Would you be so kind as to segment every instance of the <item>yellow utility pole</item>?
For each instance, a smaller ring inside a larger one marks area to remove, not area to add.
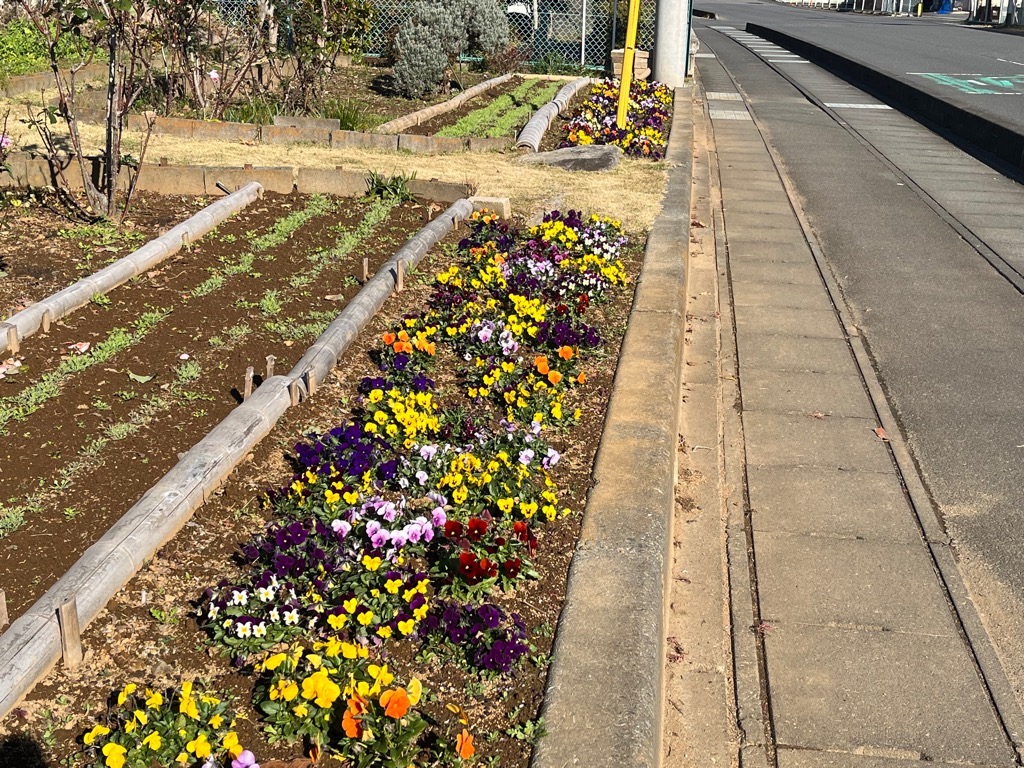
[[[617,126],[621,129],[626,128],[626,119],[628,110],[630,90],[634,67],[635,49],[640,9],[640,0],[630,0],[628,18],[626,39],[622,65],[622,70],[617,113]]]

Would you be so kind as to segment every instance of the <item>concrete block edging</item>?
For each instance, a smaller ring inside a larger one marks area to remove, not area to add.
[[[141,497],[46,593],[0,635],[0,717],[6,716],[61,658],[61,641],[56,609],[72,596],[76,597],[80,626],[84,629],[157,550],[175,534],[252,449],[270,432],[282,414],[291,406],[294,387],[304,398],[318,381],[322,382],[347,348],[396,288],[398,264],[406,268],[417,264],[432,246],[473,211],[473,203],[462,198],[419,231],[368,281],[288,375],[271,377],[187,452],[173,468]]]
[[[685,259],[689,240],[692,126],[684,118],[691,95],[690,87],[675,90],[676,110],[669,153],[670,165],[666,199],[671,199],[652,227],[619,360],[579,542],[570,566],[565,605],[559,622],[543,706],[547,734],[538,741],[531,768],[563,768],[567,766],[656,768],[662,764],[665,645],[665,618],[670,576],[681,391],[683,383],[683,348],[687,270]],[[666,291],[666,281],[678,287]]]

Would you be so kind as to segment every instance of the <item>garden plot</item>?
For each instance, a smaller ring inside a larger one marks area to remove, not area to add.
[[[202,198],[162,196],[139,192],[124,228],[119,229],[107,224],[83,224],[72,222],[52,207],[51,200],[44,196],[28,195],[0,191],[0,317],[5,318],[32,302],[53,294],[115,259],[122,257],[163,231],[186,219],[208,202]]]
[[[534,112],[549,101],[557,92],[562,83],[534,78],[515,78],[510,81],[475,98],[458,108],[419,125],[406,129],[407,133],[459,138],[490,138],[513,137],[529,119]]]
[[[169,716],[184,713],[183,765],[227,765],[235,741],[253,751],[264,767],[305,752],[329,766],[390,745],[390,757],[364,763],[383,766],[488,764],[524,768],[544,724],[538,716],[552,641],[626,318],[639,262],[640,241],[625,249],[612,224],[593,225],[573,214],[552,216],[532,233],[480,216],[432,254],[366,330],[316,396],[286,414],[272,434],[179,535],[128,585],[83,637],[91,655],[78,671],[54,673],[1,725],[0,756],[19,756],[37,748],[54,764],[102,765],[126,743],[129,757],[173,764],[180,725],[155,742],[148,734]],[[419,536],[392,541],[405,562],[373,540],[379,532],[363,508],[384,496],[402,510],[388,529],[424,516]],[[304,565],[287,578],[304,579],[291,600],[287,586],[258,593],[264,556],[277,567],[292,557],[328,558],[328,578]],[[212,693],[246,719],[190,719],[193,702],[203,712]],[[360,586],[338,588],[339,574],[348,572]],[[446,496],[443,521],[432,493]],[[200,680],[205,699],[182,681]],[[321,515],[334,516],[337,523],[314,525]],[[279,551],[258,554],[269,539]],[[350,673],[367,688],[349,687]]]
[[[5,589],[12,619],[36,599],[186,450],[239,402],[247,365],[264,372],[268,355],[275,355],[277,371],[287,370],[358,290],[365,257],[371,273],[424,223],[427,207],[385,199],[368,202],[326,197],[268,195],[191,247],[171,258],[142,278],[120,287],[54,325],[48,334],[27,340],[16,359],[18,373],[0,380],[0,536],[0,585]]]

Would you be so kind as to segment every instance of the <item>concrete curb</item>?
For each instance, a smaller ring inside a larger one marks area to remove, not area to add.
[[[771,28],[748,22],[747,31],[791,50],[864,90],[959,144],[986,163],[992,158],[1007,165],[1019,179],[1024,171],[1024,133],[957,106],[865,64],[801,39]]]
[[[545,134],[555,117],[566,109],[571,100],[580,90],[596,81],[594,78],[584,77],[572,81],[560,89],[552,100],[537,111],[524,127],[516,141],[516,148],[527,148],[534,152],[539,151],[539,146]]]
[[[271,431],[282,414],[296,401],[312,394],[316,382],[324,379],[344,351],[395,289],[398,264],[416,265],[430,247],[473,211],[472,203],[461,199],[411,238],[363,288],[287,376],[272,376],[184,455],[174,467],[142,496],[46,593],[0,635],[0,718],[5,717],[61,657],[61,633],[57,616],[58,609],[74,597],[80,626],[84,629],[157,550],[171,539],[249,452]]]
[[[570,569],[565,606],[558,627],[543,709],[547,734],[539,741],[532,762],[533,768],[661,766],[665,651],[665,619],[669,581],[682,378],[692,159],[692,125],[687,121],[690,86],[675,90],[675,117],[668,153],[670,168],[663,209],[652,228],[621,353],[580,538]]]
[[[497,86],[509,81],[515,76],[509,73],[480,83],[465,90],[448,100],[395,119],[377,127],[374,132],[382,134],[397,134],[410,127],[417,126],[429,120],[458,108],[467,101]]]
[[[104,294],[152,268],[187,245],[199,239],[232,215],[243,209],[263,195],[263,187],[257,183],[249,183],[234,193],[213,203],[135,251],[91,275],[11,316],[0,324],[0,342],[6,350],[15,351],[22,340],[88,303],[94,296]]]

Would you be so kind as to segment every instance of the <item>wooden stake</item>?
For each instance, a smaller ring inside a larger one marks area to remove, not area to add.
[[[9,624],[9,617],[6,599],[6,595],[4,590],[0,590],[0,631]]]
[[[82,645],[76,599],[73,595],[57,609],[61,639],[62,655],[66,669],[73,670],[79,666],[84,656]]]
[[[305,380],[307,396],[310,397],[315,393],[316,385],[315,374],[311,371],[307,371],[304,376]]]
[[[276,359],[275,355],[268,355],[266,358],[266,378],[269,379],[274,375],[274,371]]]
[[[245,379],[243,398],[243,401],[248,399],[252,395],[254,371],[253,365],[246,368]]]
[[[404,264],[401,260],[397,264],[397,291],[402,292],[404,288]]]
[[[291,406],[297,406],[300,400],[299,383],[297,380],[293,380],[289,385],[290,400]]]
[[[42,322],[42,329],[44,334],[49,332],[52,322],[52,312],[48,309],[44,311]]]
[[[369,262],[368,257],[363,257],[363,270],[362,275],[363,283],[367,282],[369,278]]]
[[[17,328],[12,326],[8,330],[8,347],[12,355],[13,354],[18,354],[20,347]]]

